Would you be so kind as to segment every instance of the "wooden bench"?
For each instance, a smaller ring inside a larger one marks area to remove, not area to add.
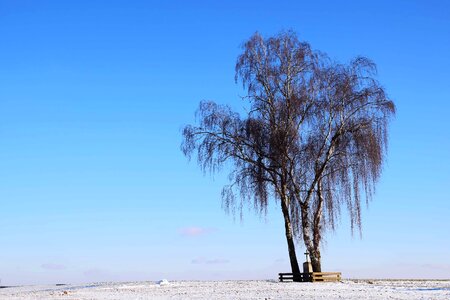
[[[341,281],[341,273],[339,272],[313,272],[311,278],[312,282],[332,282]]]
[[[294,276],[294,273],[279,273],[279,278],[280,282],[289,281],[305,282],[307,281],[305,277],[306,277],[310,274],[304,273],[296,273]],[[295,276],[295,281],[294,279]]]
[[[332,282],[341,281],[341,273],[339,272],[314,272],[310,273],[279,273],[279,278],[280,282],[288,281],[303,282]]]

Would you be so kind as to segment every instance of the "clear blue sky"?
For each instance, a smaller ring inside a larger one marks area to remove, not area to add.
[[[343,271],[344,277],[377,277],[450,278],[450,117],[450,5],[448,1],[214,1],[1,1],[0,6],[0,275],[3,284],[24,284],[118,280],[275,278],[278,272],[290,270],[279,206],[273,205],[265,218],[246,211],[243,222],[226,215],[221,208],[220,191],[226,176],[204,176],[194,162],[188,162],[179,149],[182,125],[194,122],[194,113],[200,100],[211,99],[240,109],[245,105],[239,97],[244,91],[234,83],[234,65],[242,43],[257,30],[267,37],[283,29],[293,29],[314,48],[328,52],[334,59],[344,62],[357,55],[369,56],[378,64],[380,80],[397,106],[398,114],[392,123],[388,159],[373,202],[363,212],[363,238],[352,237],[345,216],[338,231],[327,235],[323,250],[323,269]],[[305,249],[299,244],[299,256]]]

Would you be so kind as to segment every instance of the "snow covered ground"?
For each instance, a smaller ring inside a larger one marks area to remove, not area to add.
[[[286,282],[282,283],[275,281],[270,280],[266,281],[183,281],[169,282],[161,285],[155,282],[102,283],[85,285],[43,286],[31,286],[4,288],[0,288],[0,299],[145,299],[290,299],[450,299],[450,281],[439,281],[425,280],[421,281],[395,280],[345,280],[339,283],[298,283]]]

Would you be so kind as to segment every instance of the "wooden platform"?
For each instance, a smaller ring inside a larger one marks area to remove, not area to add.
[[[339,272],[314,272],[310,273],[279,273],[279,278],[280,282],[288,281],[305,282],[334,282],[341,281],[341,273]]]

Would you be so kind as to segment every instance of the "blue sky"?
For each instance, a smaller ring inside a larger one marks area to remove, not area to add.
[[[194,122],[194,113],[200,100],[206,99],[228,104],[237,109],[243,108],[241,85],[234,83],[234,65],[242,43],[256,31],[268,36],[284,29],[293,29],[314,48],[327,52],[334,59],[345,62],[357,55],[365,55],[377,62],[380,80],[397,106],[397,116],[392,123],[388,159],[373,202],[363,212],[363,238],[352,237],[345,215],[337,232],[328,234],[323,249],[323,270],[343,272],[344,277],[421,278],[450,278],[450,171],[450,119],[450,4],[445,1],[244,1],[79,1],[0,1],[0,274],[1,284],[25,284],[114,280],[201,279],[248,279],[275,278],[278,272],[290,270],[279,205],[271,205],[267,216],[258,216],[246,209],[243,223],[221,210],[220,189],[227,182],[224,175],[204,176],[193,160],[189,163],[179,149],[182,125]],[[305,249],[299,244],[299,256]]]

